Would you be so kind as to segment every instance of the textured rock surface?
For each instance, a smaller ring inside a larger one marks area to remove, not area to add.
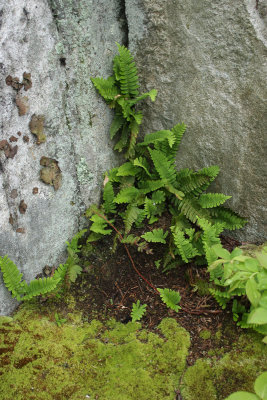
[[[200,168],[214,164],[220,165],[221,171],[212,189],[233,196],[229,203],[231,207],[249,220],[248,226],[236,234],[243,240],[263,242],[266,237],[266,175],[267,79],[267,0],[224,0],[189,0],[185,1],[169,0],[164,1],[158,0],[128,0],[126,6],[129,28],[129,39],[130,49],[135,53],[144,89],[158,88],[158,97],[156,103],[146,103],[146,113],[144,133],[155,130],[169,128],[178,122],[186,122],[188,129],[183,140],[177,160],[178,167]],[[143,21],[144,29],[140,29],[140,21]],[[144,34],[143,40],[139,32]]]
[[[23,273],[26,280],[32,279],[46,265],[56,265],[64,259],[65,243],[79,228],[80,218],[86,206],[98,200],[103,172],[113,164],[115,160],[108,137],[108,130],[110,119],[107,108],[95,91],[90,81],[90,76],[109,75],[112,67],[112,58],[116,51],[115,40],[121,43],[125,42],[123,8],[119,1],[74,1],[13,0],[6,2],[0,0],[0,58],[1,78],[0,82],[1,132],[0,140],[6,140],[10,144],[7,150],[12,157],[7,158],[4,149],[0,151],[0,256],[7,254],[16,263]],[[62,174],[61,186],[56,191],[52,185],[47,185],[40,180],[40,159],[44,156],[56,160]],[[6,77],[18,77],[21,84],[24,72],[31,73],[32,87],[21,87],[19,92],[21,97],[28,96],[29,111],[20,117],[16,102],[17,90],[6,84]],[[30,132],[29,123],[33,114],[44,117],[44,126],[45,142],[37,143],[37,138]],[[15,305],[6,289],[0,284],[0,314],[5,314]],[[18,212],[22,199],[27,206],[25,213]]]

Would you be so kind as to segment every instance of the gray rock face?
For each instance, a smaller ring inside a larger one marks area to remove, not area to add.
[[[127,0],[127,9],[130,49],[135,53],[144,90],[158,89],[158,97],[155,103],[146,102],[144,133],[161,129],[168,129],[178,122],[184,122],[188,127],[180,148],[177,159],[177,167],[199,168],[215,164],[220,165],[221,171],[212,190],[234,196],[227,204],[249,220],[247,226],[235,234],[243,241],[263,242],[266,238],[266,177],[267,77],[267,0],[223,0],[189,0],[185,1],[175,0],[139,0],[133,1]],[[136,22],[140,14],[139,21],[144,21],[144,37],[140,38],[139,34],[142,30]]]
[[[108,136],[108,132],[111,116],[105,104],[97,94],[90,80],[90,76],[108,76],[111,72],[113,55],[117,52],[115,41],[122,43],[125,41],[123,10],[119,1],[92,1],[61,0],[48,2],[41,0],[13,0],[8,2],[0,0],[0,42],[1,93],[0,104],[1,110],[0,165],[1,169],[0,180],[0,256],[7,254],[17,265],[27,280],[33,279],[46,265],[57,265],[64,260],[66,243],[81,227],[81,216],[86,207],[92,203],[98,201],[103,173],[116,162]],[[0,289],[0,314],[6,314],[15,304],[2,283]],[[39,164],[42,157],[53,160],[52,170]],[[32,88],[28,81],[21,87],[24,72],[31,74]],[[53,180],[53,166],[57,165],[61,173],[60,179]],[[37,144],[41,134],[45,135],[47,141]],[[28,125],[35,115],[34,127]],[[44,179],[47,183],[40,180],[40,170]],[[43,133],[39,130],[43,124]]]
[[[266,0],[224,0],[165,0],[55,0],[0,0],[0,114],[1,122],[0,155],[0,256],[7,254],[18,265],[26,280],[30,280],[47,265],[57,265],[64,260],[66,241],[83,226],[83,210],[99,198],[103,172],[116,164],[117,160],[112,150],[108,135],[111,114],[91,83],[90,76],[110,76],[116,41],[128,45],[135,55],[144,91],[154,88],[159,90],[158,99],[152,106],[150,102],[145,103],[145,121],[143,133],[169,127],[182,121],[189,125],[177,161],[179,167],[199,168],[217,163],[222,169],[214,189],[234,196],[230,206],[249,219],[249,226],[238,233],[241,240],[263,241],[265,236],[264,211],[266,192],[264,135],[267,125],[266,104]],[[18,304],[12,300],[4,285],[0,284],[0,314],[8,314]]]

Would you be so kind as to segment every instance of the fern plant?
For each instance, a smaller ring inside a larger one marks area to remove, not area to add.
[[[140,320],[144,315],[145,314],[147,305],[146,304],[142,305],[140,304],[140,300],[136,300],[138,301],[135,303],[133,303],[132,308],[131,314],[132,322],[135,322]]]
[[[12,295],[14,297],[19,301],[25,301],[30,300],[34,297],[47,294],[56,290],[61,283],[69,284],[69,282],[74,282],[79,274],[81,273],[81,268],[78,264],[78,258],[77,253],[80,248],[78,241],[84,234],[88,230],[84,230],[77,233],[70,242],[67,242],[68,259],[64,265],[61,264],[54,272],[53,276],[46,278],[33,279],[29,284],[24,280],[22,280],[23,273],[20,273],[15,263],[6,256],[0,258],[0,269],[3,275],[3,280],[5,285]]]
[[[124,46],[117,44],[119,54],[114,57],[113,64],[113,75],[106,79],[97,77],[91,79],[94,85],[100,94],[111,108],[116,112],[110,130],[110,135],[111,139],[119,137],[114,149],[120,152],[124,150],[126,158],[133,158],[135,153],[135,146],[143,116],[140,111],[136,111],[135,106],[138,102],[149,96],[154,102],[158,91],[154,89],[147,93],[139,95],[139,84],[136,66],[130,51]]]

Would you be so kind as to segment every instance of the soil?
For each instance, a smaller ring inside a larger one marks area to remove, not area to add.
[[[131,321],[132,304],[139,300],[141,304],[147,304],[146,312],[141,321],[142,326],[152,331],[157,331],[157,327],[163,318],[172,317],[190,333],[191,345],[187,361],[188,365],[193,365],[196,359],[207,356],[209,351],[213,349],[215,345],[214,339],[216,332],[221,331],[221,339],[216,339],[216,347],[223,347],[224,351],[230,349],[233,342],[241,333],[241,329],[233,322],[231,308],[222,310],[215,300],[208,292],[209,275],[205,266],[198,266],[192,263],[184,265],[165,273],[155,267],[155,261],[162,257],[163,247],[158,244],[151,246],[153,254],[140,253],[132,246],[128,247],[135,265],[141,275],[155,288],[168,288],[180,292],[181,300],[179,304],[181,308],[178,313],[167,308],[161,300],[159,295],[134,269],[124,246],[120,242],[115,252],[111,251],[114,239],[110,238],[94,243],[94,251],[91,255],[87,256],[82,252],[83,273],[70,288],[71,293],[75,299],[77,309],[82,312],[84,320],[88,321],[97,318],[103,321],[112,317],[123,323]],[[241,243],[233,239],[222,237],[222,244],[230,251]],[[200,331],[210,331],[210,338],[204,339],[200,337]],[[225,335],[225,331],[229,329],[230,325],[231,334]],[[204,283],[206,293],[201,292]]]

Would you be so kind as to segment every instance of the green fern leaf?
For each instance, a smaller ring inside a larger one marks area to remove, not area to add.
[[[112,77],[107,78],[109,79],[105,79],[97,77],[98,78],[91,78],[91,80],[96,88],[99,92],[102,97],[108,102],[114,99],[114,97],[118,95],[119,93],[118,89],[115,84],[115,79]]]
[[[202,240],[206,258],[209,265],[217,259],[217,256],[213,248],[214,245],[219,244],[221,243],[219,237],[220,233],[224,230],[224,225],[222,224],[217,223],[212,225],[210,222],[204,219],[198,218],[197,221],[198,225],[203,229],[203,233]]]
[[[129,127],[127,123],[126,122],[123,126],[120,139],[119,140],[114,147],[114,150],[117,150],[118,152],[122,152],[122,150],[126,147],[129,140],[129,131],[130,133]]]
[[[132,234],[128,235],[126,235],[121,241],[121,243],[130,244],[138,244],[138,243],[140,239],[140,237],[136,236],[135,236]]]
[[[103,235],[107,235],[111,233],[112,231],[111,229],[107,229],[108,224],[107,223],[104,219],[99,216],[100,215],[94,214],[90,219],[93,223],[90,227],[90,229],[92,232],[99,233]],[[109,222],[113,222],[112,220]]]
[[[202,208],[211,208],[216,207],[222,204],[227,200],[231,198],[233,196],[227,196],[223,194],[219,193],[208,193],[206,194],[202,194],[199,198],[199,204],[200,204]]]
[[[164,233],[163,229],[159,228],[158,229],[154,229],[154,230],[150,232],[147,232],[144,234],[140,236],[145,239],[147,242],[151,242],[160,243],[166,244],[166,240],[165,240],[168,234],[168,230]]]
[[[156,89],[152,89],[152,90],[146,93],[141,95],[130,101],[130,105],[132,106],[136,104],[138,102],[148,97],[150,97],[153,103],[155,100],[157,95],[157,91]]]
[[[160,296],[163,302],[171,309],[177,312],[182,308],[177,304],[180,302],[181,298],[180,293],[177,291],[172,290],[167,288],[163,289],[157,288],[160,294]]]
[[[131,162],[126,162],[119,167],[117,172],[117,176],[136,176],[137,173],[139,169]]]
[[[134,120],[130,122],[129,126],[130,134],[129,144],[126,154],[125,152],[125,157],[126,159],[130,159],[134,158],[135,154],[135,147],[137,138],[139,131],[139,127],[138,123]]]
[[[133,162],[134,165],[138,167],[141,167],[146,173],[150,178],[151,176],[151,175],[149,171],[149,164],[146,158],[144,157],[138,157],[140,158],[136,158]]]
[[[144,140],[142,143],[139,143],[139,146],[148,146],[149,144],[153,144],[157,142],[161,142],[167,140],[169,145],[169,148],[171,148],[175,142],[175,137],[171,130],[161,130],[156,132],[150,133],[145,135]]]
[[[126,235],[130,231],[133,224],[134,223],[138,222],[140,223],[145,216],[144,211],[145,210],[139,209],[136,205],[130,204],[129,204],[124,214],[123,218],[125,226],[125,231]]]
[[[114,199],[115,203],[121,204],[122,203],[129,203],[135,201],[140,193],[140,192],[137,188],[133,187],[129,187],[121,190]]]
[[[170,162],[164,154],[160,151],[156,150],[152,150],[149,148],[150,155],[154,165],[161,179],[167,184],[174,184],[174,183],[176,179],[176,172],[175,167],[172,162]]]
[[[24,288],[25,292],[25,296],[21,299],[25,300],[29,300],[34,297],[37,296],[52,292],[54,290],[55,290],[60,280],[55,278],[53,275],[52,277],[40,279],[35,279],[31,281],[28,285],[25,282]]]
[[[123,115],[119,114],[116,114],[112,122],[110,129],[110,136],[112,140],[116,134],[122,127],[125,121]]]
[[[164,182],[161,180],[146,180],[142,182],[140,182],[139,187],[142,191],[142,193],[146,194],[150,192],[155,191],[163,187],[164,186]]]
[[[4,258],[0,257],[0,268],[2,272],[3,276],[3,280],[7,288],[12,294],[12,296],[17,298],[17,300],[20,300],[20,292],[19,288],[21,287],[21,279],[23,275],[24,274],[20,273],[15,263],[6,256],[2,257]]]
[[[193,197],[189,195],[186,195],[179,204],[178,207],[182,214],[184,214],[192,223],[196,223],[198,217],[203,218],[209,219],[209,212],[204,209],[202,209],[197,200]]]
[[[127,97],[135,97],[138,93],[139,84],[138,80],[137,71],[133,58],[129,50],[124,46],[122,46],[117,43],[119,54],[120,55],[114,58],[114,70],[117,81],[118,79],[120,84],[121,93]]]
[[[197,256],[198,255],[200,255],[197,249],[193,246],[191,238],[187,239],[186,239],[183,232],[178,229],[177,226],[173,226],[175,227],[171,227],[171,229],[173,236],[174,242],[177,248],[179,254],[184,262],[188,264],[189,260]]]
[[[160,204],[160,203],[164,202],[166,197],[164,192],[161,190],[157,190],[152,193],[152,198],[151,196],[152,201],[156,204]]]
[[[140,300],[136,300],[138,301],[132,305],[132,310],[131,314],[132,322],[134,322],[140,320],[144,315],[145,314],[147,305],[146,304],[142,305],[140,305]]]
[[[116,206],[114,202],[115,195],[114,194],[112,183],[109,181],[105,184],[103,192],[103,201],[104,199],[103,206],[106,214],[107,214],[116,212]]]
[[[211,214],[214,222],[224,224],[225,229],[233,230],[242,228],[247,222],[248,221],[238,215],[233,211],[220,206],[216,208],[211,210]]]

